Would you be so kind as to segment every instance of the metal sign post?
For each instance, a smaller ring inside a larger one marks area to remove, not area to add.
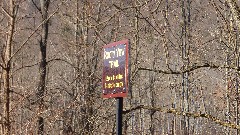
[[[122,135],[122,119],[123,105],[123,97],[117,97],[116,100],[117,100],[116,113],[116,135]]]
[[[105,98],[116,98],[117,102],[116,107],[116,127],[117,127],[116,131],[117,135],[122,135],[122,122],[123,102],[123,97],[127,97],[128,90],[129,66],[129,41],[127,40],[123,40],[117,42],[111,43],[103,47],[103,52],[104,60],[103,65],[102,86],[102,97]]]

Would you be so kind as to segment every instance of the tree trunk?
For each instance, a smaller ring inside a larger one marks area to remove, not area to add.
[[[235,73],[236,75],[235,87],[236,91],[236,124],[239,125],[239,81],[238,76],[239,78],[238,72]],[[236,62],[235,64],[238,69],[239,67],[239,54],[240,56],[239,51],[238,42],[237,42],[239,37],[238,34],[239,34],[237,30],[236,34],[235,43],[235,48]],[[236,135],[240,134],[239,133],[239,129],[236,130]]]
[[[189,63],[189,57],[188,53],[189,45],[189,40],[190,34],[189,36],[190,29],[189,27],[190,23],[190,0],[186,1],[182,0],[182,15],[183,19],[182,34],[182,57],[184,65],[183,64],[184,68],[188,67]],[[189,112],[189,72],[185,72],[187,73],[182,74],[182,107],[183,105],[182,110],[184,112]],[[188,135],[189,133],[189,117],[185,116],[183,116],[184,120],[183,121],[183,126],[184,135]]]
[[[4,105],[4,109],[3,120],[4,124],[3,133],[5,135],[10,135],[11,133],[10,113],[10,79],[11,61],[11,52],[12,44],[14,29],[15,26],[14,25],[15,20],[14,11],[14,2],[15,1],[11,0],[9,2],[9,25],[9,29],[8,33],[7,38],[6,48],[4,56],[4,66],[5,66],[3,70],[3,84],[4,100],[3,98]]]
[[[0,114],[0,134],[3,134],[3,128],[4,130],[3,121],[3,117],[1,112]],[[3,80],[2,74],[3,70],[1,66],[0,71],[0,80]],[[0,91],[2,91],[2,81],[0,81]],[[0,96],[0,104],[1,106],[2,99]],[[1,94],[1,93],[0,92],[0,94]]]
[[[239,30],[240,30],[240,10],[236,2],[236,0],[226,0],[228,4],[233,15],[233,17]]]
[[[47,18],[48,18],[48,9],[50,1],[51,0],[40,0],[41,8],[42,21],[44,21],[44,23],[42,25],[42,33],[41,38],[39,43],[40,47],[40,65],[39,67],[40,77],[38,85],[38,90],[37,94],[38,102],[38,110],[40,115],[38,117],[38,133],[39,135],[43,135],[44,133],[44,119],[42,115],[40,114],[43,112],[44,108],[44,99],[43,101],[45,90],[46,70],[47,64],[46,57],[48,32],[48,28],[49,22]]]

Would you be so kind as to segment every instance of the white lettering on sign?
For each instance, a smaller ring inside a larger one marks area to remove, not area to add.
[[[112,58],[116,58],[122,56],[124,56],[125,55],[124,50],[125,49],[118,48],[114,48],[116,49],[112,51],[108,51],[104,50],[104,59],[107,59],[105,60]]]

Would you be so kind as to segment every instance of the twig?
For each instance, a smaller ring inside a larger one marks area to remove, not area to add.
[[[156,69],[144,68],[140,67],[139,70],[151,71],[159,73],[168,74],[182,74],[187,72],[191,72],[198,69],[203,68],[208,68],[217,69],[226,68],[235,70],[240,71],[240,68],[227,66],[223,65],[224,66],[220,66],[209,63],[205,63],[203,64],[194,64],[190,66],[189,66],[184,69],[180,71],[174,71],[170,69],[171,70],[164,70]]]
[[[1,63],[0,66],[2,69],[6,69]]]
[[[8,16],[11,18],[13,18],[13,16],[11,16],[2,6],[2,9],[7,15]]]

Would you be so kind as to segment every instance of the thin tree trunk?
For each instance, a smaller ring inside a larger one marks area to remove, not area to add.
[[[185,12],[184,1],[182,1],[182,9],[183,19],[184,23],[182,27],[182,57],[184,61],[186,53],[186,49],[185,40],[186,40],[184,36],[186,31],[185,30],[186,26],[185,21],[186,16],[185,18]],[[182,111],[185,112],[186,110],[185,98],[187,97],[185,95],[186,91],[186,85],[187,77],[186,77],[188,73],[184,73],[182,76]],[[183,134],[186,135],[188,134],[186,129],[187,125],[186,120],[186,116],[183,116],[182,127],[183,127],[182,131],[183,129]],[[186,62],[184,62],[184,67],[188,65],[185,65]]]
[[[239,81],[238,76],[238,72],[236,72],[236,83],[235,81],[236,87],[235,85],[236,93],[236,124],[239,125],[239,83],[238,85]],[[236,67],[239,68],[239,57],[240,53],[239,55],[238,39],[238,30],[236,33],[235,44],[235,48],[236,62]],[[239,135],[239,129],[236,130],[236,135]]]
[[[10,67],[11,69],[10,64],[8,64],[9,62],[6,63],[7,65],[6,69],[3,70],[3,80],[4,96],[4,101],[3,99],[4,105],[4,110],[3,119],[4,125],[3,134],[6,135],[10,135],[11,124],[10,123]],[[6,61],[10,60],[7,58],[9,58],[8,56],[10,53],[11,52],[9,48],[7,48],[6,51],[5,55],[5,59]]]
[[[93,104],[92,95],[94,91],[92,87],[91,89],[91,85],[93,84],[93,81],[91,77],[89,77],[92,73],[91,68],[92,63],[90,59],[91,55],[90,50],[92,48],[82,48],[83,52],[83,68],[82,72],[83,76],[88,76],[89,78],[88,79],[84,79],[85,84],[84,93],[84,102],[85,100],[84,109],[84,114],[83,118],[84,132],[86,134],[93,134],[93,123],[92,119],[93,115]],[[89,12],[91,4],[91,2],[89,1],[83,3],[82,18],[82,23],[84,23],[79,26],[81,26],[82,42],[83,46],[87,46],[90,44],[88,43],[89,37],[89,28],[83,24],[89,25],[88,24],[89,22],[87,18],[89,16],[90,12]]]
[[[4,125],[3,124],[3,117],[1,112],[0,115],[0,134],[3,134]],[[2,74],[3,70],[4,69],[0,68],[0,80],[3,80]],[[0,91],[2,91],[2,81],[0,81]],[[2,101],[2,99],[0,96],[0,101]],[[0,105],[2,106],[1,103]],[[0,92],[0,94],[1,94],[1,93]]]
[[[154,89],[155,83],[154,85],[155,81],[155,73],[152,73],[150,70],[149,75],[150,91],[149,95],[150,93],[149,99],[150,97],[150,103],[151,107],[153,107],[154,109],[155,105],[155,98],[156,100]],[[155,111],[151,110],[150,115],[150,128],[149,126],[150,134],[153,135],[155,134],[155,132],[154,117]],[[155,68],[156,62],[156,57],[154,57],[153,63],[152,64],[152,68],[155,69],[156,67]],[[155,56],[156,56],[157,45],[155,45],[155,47],[153,51],[153,56]]]
[[[46,70],[47,64],[46,57],[47,47],[48,29],[49,21],[47,20],[48,16],[48,9],[50,1],[51,0],[40,0],[41,7],[42,21],[44,21],[44,23],[42,25],[42,33],[41,38],[39,43],[40,47],[40,63],[39,67],[40,77],[38,85],[38,89],[37,96],[39,102],[38,103],[38,110],[40,115],[38,117],[38,133],[39,135],[43,135],[44,133],[44,119],[42,115],[40,114],[43,112],[44,108],[44,97],[45,89],[46,83],[45,85],[46,77]]]
[[[226,98],[226,106],[225,115],[228,123],[229,121],[230,123],[230,109],[229,94],[229,80],[230,82],[229,77],[229,69],[226,68],[226,94],[225,92]],[[227,53],[229,53],[227,50],[226,63],[227,67],[229,64],[229,54]],[[227,128],[226,134],[229,135],[230,133],[229,128]]]
[[[11,124],[10,123],[10,64],[7,64],[7,68],[3,71],[3,79],[4,85],[3,83],[4,93],[4,116],[3,114],[4,122],[4,132],[2,132],[6,135],[10,135]],[[6,51],[6,52],[5,56],[11,51],[7,50]],[[6,57],[5,57],[5,59],[8,58]]]
[[[10,77],[11,63],[10,58],[11,60],[12,43],[14,30],[15,24],[14,26],[15,21],[14,10],[14,2],[15,1],[11,0],[9,2],[9,19],[10,17],[9,24],[9,29],[7,37],[7,41],[6,48],[4,56],[4,63],[5,69],[3,69],[3,83],[4,95],[3,93],[4,99],[4,115],[3,113],[4,125],[3,134],[6,135],[10,135],[11,133],[10,113]]]
[[[189,64],[188,48],[189,44],[189,34],[190,28],[189,30],[190,20],[190,0],[188,0],[185,4],[185,2],[186,1],[182,0],[182,15],[183,19],[182,34],[182,56],[184,64],[184,67],[187,67]],[[182,75],[182,101],[183,109],[182,107],[183,112],[189,112],[189,77],[189,73],[187,72]],[[189,117],[185,116],[183,116],[184,118],[183,125],[184,135],[188,135],[189,133]],[[186,12],[186,8],[187,6],[187,10]]]
[[[138,56],[139,40],[139,12],[140,8],[135,5],[139,4],[137,3],[139,2],[135,0],[133,4],[134,5],[132,6],[136,6],[135,8],[134,10],[135,14],[134,21],[134,28],[136,33],[134,35],[134,44],[133,49],[134,47],[135,60],[133,64],[134,64],[136,70],[138,67],[138,62],[137,64]],[[139,112],[135,114],[137,115],[138,113],[139,117],[139,126],[136,127],[136,121],[132,123],[132,128],[136,130],[136,131],[140,131],[139,135],[141,133],[143,135],[144,133],[144,127],[143,129],[144,121],[144,111],[141,109],[139,109]],[[132,85],[130,85],[130,88],[131,92],[130,90],[131,97],[135,98],[139,97],[139,99],[136,99],[134,101],[134,105],[136,102],[136,100],[139,100],[139,104],[142,104],[143,102],[143,101],[141,97],[141,92],[139,89],[138,93],[135,93],[132,89]],[[136,117],[135,119],[137,119]]]
[[[239,30],[240,30],[240,10],[237,4],[236,0],[226,0],[228,4],[233,15],[233,17]]]

